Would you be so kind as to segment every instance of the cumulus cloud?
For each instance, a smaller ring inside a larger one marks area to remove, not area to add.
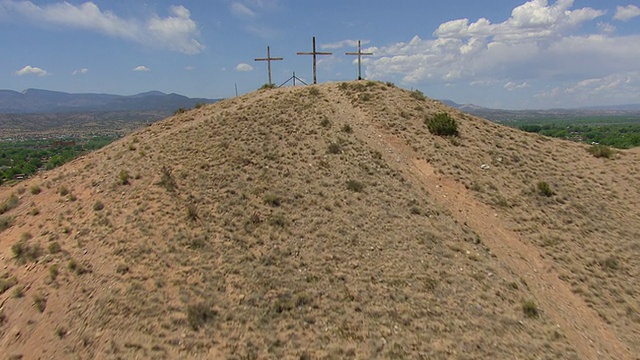
[[[255,69],[250,65],[245,63],[241,63],[236,66],[236,71],[243,72],[247,72],[252,71]]]
[[[613,18],[617,20],[623,21],[625,22],[630,20],[633,18],[640,16],[640,9],[638,6],[634,5],[630,5],[626,6],[617,6],[616,11],[616,12]]]
[[[28,65],[14,73],[18,76],[30,75],[43,76],[50,75],[47,71],[37,67],[33,67]]]
[[[89,69],[87,68],[80,68],[82,69],[74,70],[72,73],[72,75],[83,75],[88,73],[89,71]]]
[[[390,78],[399,77],[403,83],[413,86],[426,83],[435,85],[466,84],[494,87],[498,84],[505,91],[511,92],[531,87],[530,92],[540,91],[539,84],[546,83],[560,89],[560,93],[585,79],[600,78],[607,79],[615,74],[640,71],[640,64],[637,60],[640,55],[640,34],[615,36],[615,26],[602,22],[592,24],[607,12],[587,7],[573,9],[573,0],[558,0],[551,4],[546,0],[531,0],[513,9],[511,17],[499,24],[483,18],[473,22],[466,19],[449,21],[438,26],[429,40],[416,35],[410,41],[365,49],[374,53],[375,57],[364,59],[368,78]],[[552,94],[552,90],[540,93]],[[574,92],[585,87],[578,87]],[[593,26],[584,26],[589,23]]]
[[[135,19],[124,19],[109,10],[102,10],[92,2],[87,2],[77,5],[66,2],[61,2],[44,5],[37,5],[30,1],[0,0],[0,7],[8,14],[20,16],[39,24],[46,24],[63,26],[92,31],[154,47],[159,47],[188,54],[196,54],[201,52],[205,47],[195,39],[199,33],[198,27],[195,21],[191,19],[190,11],[183,6],[170,6],[169,11],[169,16],[163,17],[153,13],[147,20]]]
[[[143,65],[141,65],[132,69],[132,71],[141,72],[147,72],[151,70],[151,69]]]
[[[348,39],[344,40],[332,43],[322,44],[320,46],[321,49],[338,49],[346,47],[357,47],[358,43],[358,40],[353,40]],[[362,40],[360,44],[364,45],[368,44],[371,40]]]

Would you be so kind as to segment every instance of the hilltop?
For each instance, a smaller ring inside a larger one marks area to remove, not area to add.
[[[0,279],[0,352],[18,358],[278,358],[312,359],[357,358],[520,358],[635,359],[640,352],[640,297],[635,280],[640,278],[640,151],[619,151],[613,159],[592,157],[585,145],[529,134],[460,112],[423,95],[378,82],[346,82],[306,87],[263,90],[184,112],[140,130],[104,148],[13,187],[0,187]],[[445,112],[459,124],[459,137],[431,135],[424,121]]]

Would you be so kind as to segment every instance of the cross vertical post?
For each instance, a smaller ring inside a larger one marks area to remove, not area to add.
[[[268,77],[269,85],[272,85],[271,68],[271,61],[276,61],[285,59],[281,57],[273,58],[270,55],[270,48],[271,47],[267,46],[267,57],[265,58],[256,58],[255,61],[267,61],[268,65]]]
[[[357,52],[348,52],[344,54],[349,55],[357,55],[358,57],[358,80],[362,80],[361,71],[361,57],[364,55],[373,55],[373,53],[369,52],[363,53],[361,50],[361,42],[362,41],[358,40],[358,47]]]
[[[317,52],[316,49],[316,44],[315,35],[312,39],[313,51],[311,52],[298,52],[297,55],[313,55],[313,74],[314,84],[317,84],[316,67],[317,59],[317,55],[333,55],[333,53],[329,52]]]

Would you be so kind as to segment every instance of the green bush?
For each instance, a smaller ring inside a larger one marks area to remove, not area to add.
[[[128,185],[129,183],[130,176],[127,170],[121,170],[119,174],[119,183],[122,185]]]
[[[425,95],[421,91],[416,89],[417,90],[412,91],[411,93],[411,97],[417,100],[421,100],[421,101],[426,99]]]
[[[42,250],[38,244],[34,245],[30,245],[28,241],[29,238],[23,235],[23,238],[19,241],[12,245],[11,249],[15,259],[19,264],[23,264],[29,261],[35,261],[41,256]]]
[[[527,300],[523,302],[522,308],[523,312],[527,317],[534,318],[539,316],[539,311],[537,306],[533,300]]]
[[[614,157],[615,153],[616,152],[609,147],[604,145],[595,144],[588,148],[588,152],[594,156],[598,158],[604,157],[605,158],[610,158]]]
[[[457,136],[459,135],[457,122],[447,113],[441,112],[442,113],[437,113],[434,117],[426,119],[425,121],[428,128],[431,133],[435,135],[444,136]]]
[[[274,89],[276,88],[276,85],[274,84],[266,84],[262,85],[259,89],[259,90],[263,90]]]
[[[13,219],[12,217],[4,216],[0,216],[0,232],[4,231],[5,230],[13,225]]]
[[[555,194],[554,193],[549,184],[544,181],[540,181],[537,185],[538,192],[542,195],[548,197],[550,197]]]

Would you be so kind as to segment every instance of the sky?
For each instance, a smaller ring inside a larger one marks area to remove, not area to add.
[[[266,56],[266,47],[270,45],[272,57],[284,57],[282,61],[272,61],[272,79],[278,86],[293,75],[309,83],[313,82],[312,57],[295,54],[312,51],[312,37],[316,36],[317,50],[333,54],[318,57],[318,82],[355,80],[357,76],[357,57],[344,54],[357,51],[357,40],[362,42],[362,51],[374,54],[362,57],[363,78],[394,83],[404,88],[422,90],[428,97],[495,108],[514,109],[568,108],[588,106],[640,103],[640,3],[636,0],[457,0],[435,1],[413,0],[161,0],[151,1],[111,0],[78,1],[74,0],[0,0],[0,89],[23,90],[33,88],[79,93],[105,93],[129,95],[152,90],[181,94],[191,97],[225,98],[252,91],[268,82],[267,63],[254,60]]]

